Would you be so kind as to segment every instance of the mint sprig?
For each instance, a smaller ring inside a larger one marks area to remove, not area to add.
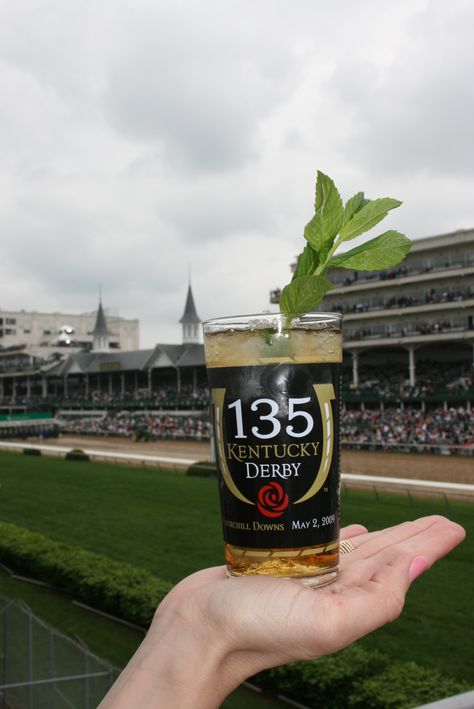
[[[304,234],[307,244],[298,258],[297,265],[291,282],[283,288],[280,298],[280,311],[287,316],[303,314],[315,308],[322,300],[325,294],[335,286],[325,277],[330,268],[343,268],[359,270],[381,270],[393,267],[405,258],[411,247],[411,241],[404,235],[392,229],[348,251],[336,253],[337,249],[344,243],[358,237],[371,229],[386,217],[389,211],[401,205],[401,201],[391,198],[368,200],[363,192],[359,192],[349,199],[344,206],[334,182],[326,175],[318,170],[316,185],[315,213],[304,229]]]

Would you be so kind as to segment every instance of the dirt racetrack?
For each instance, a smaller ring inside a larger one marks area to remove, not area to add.
[[[451,456],[427,454],[412,454],[388,452],[380,452],[345,450],[342,454],[342,473],[355,473],[363,475],[374,475],[425,480],[474,484],[474,458],[469,456]]]
[[[342,472],[393,477],[421,479],[426,480],[462,483],[474,483],[474,458],[469,456],[452,456],[425,454],[411,454],[387,452],[373,452],[346,450],[342,451]],[[190,463],[196,460],[208,460],[210,455],[208,442],[167,441],[143,442],[135,443],[128,439],[103,437],[72,436],[68,435],[47,442],[48,445],[67,446],[112,452],[118,452],[151,455],[158,455],[188,459]]]

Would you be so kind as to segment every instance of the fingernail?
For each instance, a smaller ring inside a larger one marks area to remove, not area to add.
[[[421,556],[416,556],[412,561],[409,568],[409,576],[411,583],[424,572],[429,568],[429,564],[425,557]]]

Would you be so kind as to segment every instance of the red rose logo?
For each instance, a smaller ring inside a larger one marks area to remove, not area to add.
[[[273,518],[281,516],[289,503],[289,499],[282,486],[276,482],[270,482],[270,483],[261,487],[258,493],[257,499],[258,499],[257,505],[259,512],[268,517],[273,517]]]

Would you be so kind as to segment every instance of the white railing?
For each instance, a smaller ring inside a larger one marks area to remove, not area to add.
[[[416,709],[474,709],[474,691],[469,691],[469,692],[461,694],[420,706]]]
[[[359,474],[346,473],[342,473],[341,477],[343,483],[351,483],[362,486],[372,488],[378,484],[384,488],[394,488],[409,489],[416,491],[446,493],[474,496],[474,484],[456,483],[437,481],[422,480],[409,478],[399,478],[384,476],[375,476]]]
[[[144,464],[149,463],[155,464],[162,463],[179,466],[188,466],[197,461],[194,457],[173,457],[160,455],[136,454],[124,453],[109,451],[80,448],[90,457],[97,459],[103,459],[120,462],[131,462]],[[44,444],[32,444],[28,442],[17,443],[19,442],[0,441],[0,449],[14,450],[31,449],[36,449],[51,455],[66,454],[75,448],[73,447],[59,446],[55,446]],[[74,447],[79,448],[79,446]]]
[[[341,477],[343,485],[363,486],[373,489],[381,488],[417,492],[429,492],[443,494],[474,496],[474,484],[457,483],[422,480],[407,478],[398,478],[386,476],[376,476],[348,473],[342,473]],[[105,460],[112,462],[128,462],[132,464],[153,465],[161,464],[179,467],[186,467],[198,461],[194,456],[184,457],[177,457],[157,455],[122,453],[84,448],[80,448],[92,459]],[[26,448],[34,448],[51,455],[65,454],[74,449],[70,447],[0,441],[0,449],[11,450],[22,450]]]
[[[342,439],[341,444],[344,450],[359,450],[393,452],[412,453],[424,453],[436,455],[451,455],[474,456],[474,445],[469,447],[447,443],[414,443],[390,441],[382,442],[359,441]]]

